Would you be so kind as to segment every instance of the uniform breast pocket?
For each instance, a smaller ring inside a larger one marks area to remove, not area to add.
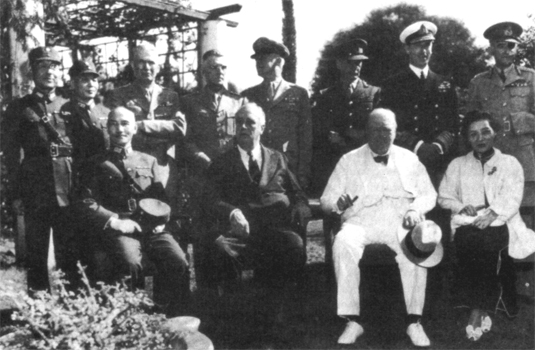
[[[510,111],[512,112],[521,111],[525,111],[529,110],[530,93],[532,93],[530,87],[526,86],[519,86],[517,87],[513,87],[509,88],[509,95],[510,93],[512,107]]]
[[[143,189],[147,188],[148,187],[152,184],[153,180],[153,174],[151,168],[136,168],[134,171],[134,181]]]

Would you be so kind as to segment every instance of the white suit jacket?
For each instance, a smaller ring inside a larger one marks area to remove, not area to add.
[[[355,194],[359,196],[355,203],[342,214],[342,222],[358,214],[363,208],[375,205],[382,199],[383,193],[377,189],[382,187],[379,179],[373,176],[369,170],[375,162],[368,144],[346,154],[341,158],[329,180],[321,199],[322,210],[326,213],[338,212],[337,202],[341,195],[348,194],[353,198]],[[419,161],[415,154],[403,148],[393,145],[389,153],[389,165],[394,165],[398,170],[403,188],[410,196],[412,201],[409,208],[421,214],[425,214],[435,206],[437,196],[425,168]]]
[[[495,155],[482,166],[480,161],[475,158],[472,151],[464,156],[456,158],[451,162],[439,187],[439,206],[452,211],[452,216],[458,214],[465,206],[470,204],[476,206],[485,204],[484,197],[486,193],[490,209],[498,215],[497,221],[505,222],[509,230],[509,253],[513,258],[522,259],[535,251],[535,232],[527,228],[519,214],[519,210],[523,195],[524,179],[523,169],[517,159],[512,156],[504,154],[495,148]],[[452,222],[452,231],[459,227]]]

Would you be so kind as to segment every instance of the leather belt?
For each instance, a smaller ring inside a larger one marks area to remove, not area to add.
[[[70,157],[72,154],[72,147],[71,145],[67,145],[57,144],[51,143],[49,149],[51,158],[64,157]]]

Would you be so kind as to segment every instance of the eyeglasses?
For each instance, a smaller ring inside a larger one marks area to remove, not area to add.
[[[507,49],[512,50],[516,48],[517,44],[518,43],[510,42],[500,42],[496,44],[496,46],[497,48],[502,50]]]

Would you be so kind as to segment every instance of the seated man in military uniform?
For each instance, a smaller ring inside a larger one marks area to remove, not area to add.
[[[168,305],[166,312],[168,316],[176,316],[181,310],[181,303],[185,302],[189,296],[189,287],[183,277],[188,272],[188,265],[185,255],[170,233],[164,232],[154,232],[157,225],[147,227],[136,217],[140,201],[146,198],[165,199],[165,194],[161,180],[156,158],[147,154],[133,150],[131,144],[132,139],[137,130],[134,113],[124,107],[117,107],[110,112],[108,119],[108,128],[110,139],[110,148],[107,152],[94,157],[89,172],[82,174],[80,181],[79,198],[76,208],[82,223],[88,230],[84,238],[87,242],[89,254],[104,252],[96,260],[93,254],[90,261],[95,278],[112,284],[122,277],[130,275],[132,288],[142,287],[144,282],[142,261],[146,256],[155,263],[157,271],[155,283],[155,294],[160,292],[164,300],[156,300]],[[164,225],[168,220],[161,220]]]

